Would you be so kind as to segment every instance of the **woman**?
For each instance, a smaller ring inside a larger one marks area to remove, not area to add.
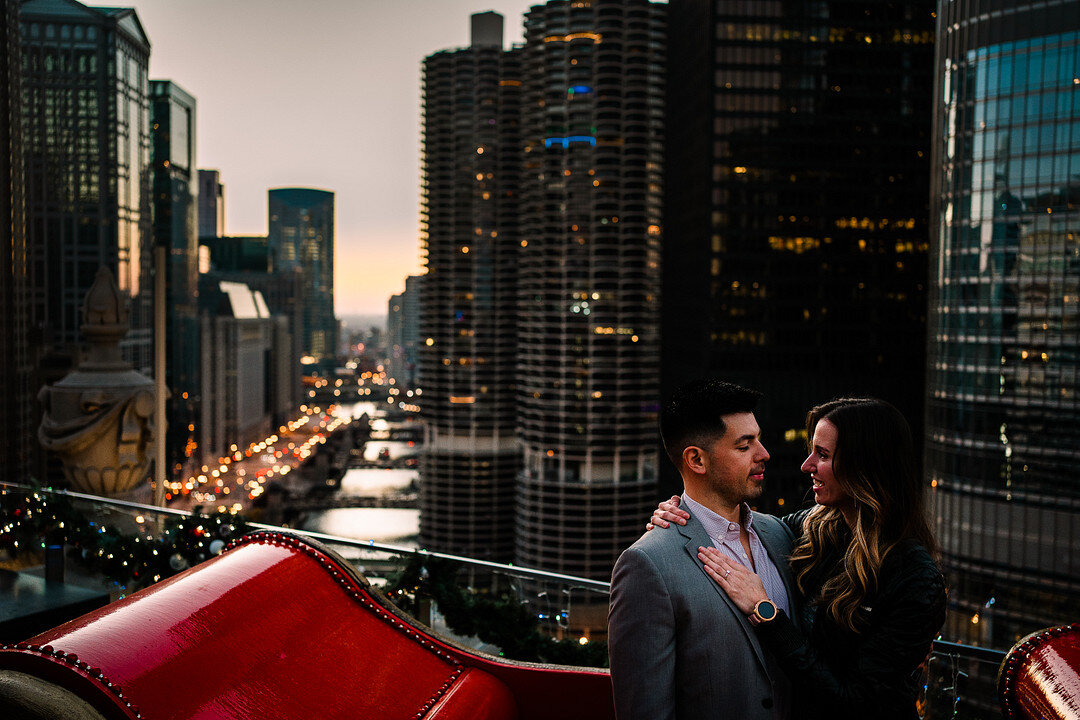
[[[783,518],[799,538],[789,561],[804,603],[791,619],[770,603],[759,576],[710,547],[698,549],[707,573],[722,587],[754,626],[760,642],[770,648],[796,687],[796,705],[810,718],[866,718],[873,712],[875,720],[917,718],[915,704],[919,686],[919,667],[925,660],[945,615],[945,582],[933,557],[937,547],[925,517],[922,484],[917,473],[910,431],[902,415],[890,404],[877,399],[840,399],[812,408],[807,417],[810,452],[801,469],[812,477],[815,507]],[[678,497],[658,508],[651,523],[665,528],[670,520],[685,524],[686,513],[677,509]]]

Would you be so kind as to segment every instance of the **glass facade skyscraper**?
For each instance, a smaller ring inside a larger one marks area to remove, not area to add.
[[[419,387],[425,438],[421,469],[420,540],[426,548],[506,562],[514,558],[514,485],[520,463],[515,434],[516,282],[520,248],[518,204],[521,157],[519,103],[521,88],[520,50],[502,50],[503,16],[489,12],[473,15],[470,47],[433,53],[423,62],[423,137],[422,224],[427,273],[419,279]],[[401,297],[416,302],[416,284]],[[405,335],[406,307],[402,305],[402,331]]]
[[[268,190],[269,218],[269,242],[274,273],[297,272],[301,278],[302,295],[300,299],[302,319],[300,326],[291,328],[299,343],[300,351],[309,365],[324,364],[329,368],[335,361],[337,345],[337,323],[334,311],[334,294],[335,197],[333,192],[308,188],[280,188]]]
[[[760,509],[783,512],[797,506],[810,487],[799,467],[806,450],[803,419],[809,407],[839,395],[872,394],[891,401],[905,413],[918,435],[923,411],[930,131],[934,6],[929,0],[890,2],[728,2],[721,0],[671,0],[665,195],[662,370],[665,394],[694,377],[711,375],[753,386],[766,394],[759,408],[764,443],[772,455]],[[679,481],[669,462],[661,465],[674,487]]]
[[[196,446],[199,391],[198,248],[197,222],[196,103],[192,96],[173,82],[153,79],[151,85],[152,187],[155,244],[164,245],[166,254],[166,369],[165,382],[170,392],[167,402],[166,459],[169,477],[177,475],[193,455]]]
[[[32,387],[33,367],[29,338],[31,311],[27,294],[27,258],[21,118],[21,66],[19,12],[20,0],[0,0],[0,417],[4,418],[0,431],[0,480],[22,482],[27,479],[31,466],[31,439],[34,433],[33,420],[34,397],[38,388]]]
[[[932,283],[926,452],[937,532],[951,586],[947,638],[1007,649],[1020,636],[1044,626],[1074,622],[1080,590],[1080,203],[1080,9],[1076,3],[1036,3],[977,0],[964,3],[939,3],[939,39],[934,110],[935,133],[932,222]]]
[[[150,45],[134,10],[127,8],[91,8],[69,0],[30,0],[21,6],[23,54],[23,137],[25,154],[27,231],[30,270],[28,287],[32,305],[40,310],[33,323],[44,335],[45,350],[54,355],[59,376],[78,358],[82,303],[101,264],[113,271],[121,291],[131,302],[131,330],[120,344],[125,357],[138,371],[151,374],[152,349],[151,228],[149,153],[149,84],[147,73]]]

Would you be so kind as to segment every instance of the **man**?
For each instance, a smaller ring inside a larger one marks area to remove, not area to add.
[[[723,718],[733,720],[781,720],[789,716],[789,683],[770,654],[759,644],[749,620],[705,572],[698,558],[698,548],[712,546],[760,575],[771,598],[791,616],[794,586],[787,560],[794,540],[789,529],[776,518],[750,511],[747,502],[761,496],[767,452],[760,440],[760,429],[752,410],[761,394],[729,383],[703,380],[691,383],[676,391],[662,409],[659,428],[666,452],[679,470],[685,487],[680,507],[691,515],[686,525],[649,531],[621,555],[613,571],[609,617],[609,655],[618,720]]]

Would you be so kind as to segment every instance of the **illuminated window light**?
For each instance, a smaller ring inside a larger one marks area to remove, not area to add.
[[[550,137],[545,139],[545,147],[549,148],[557,145],[567,149],[571,143],[587,143],[593,146],[596,146],[596,138],[591,136],[569,136],[565,137]]]
[[[450,396],[450,404],[471,404],[475,403],[475,396]]]
[[[594,43],[598,43],[602,42],[602,35],[598,33],[586,32],[579,32],[565,35],[553,35],[545,37],[543,41],[546,43],[553,42],[567,42],[576,39],[592,39]]]

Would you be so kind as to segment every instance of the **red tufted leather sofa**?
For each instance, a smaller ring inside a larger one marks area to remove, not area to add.
[[[174,577],[17,645],[0,647],[0,718],[260,720],[310,718],[382,718],[386,720],[490,720],[564,717],[615,718],[608,672],[513,662],[469,651],[434,635],[390,604],[334,552],[312,541],[283,533],[259,532],[244,537],[223,554]]]
[[[1011,649],[1000,667],[997,680],[998,696],[1005,720],[1080,720],[1080,622],[1066,626],[1049,628],[1024,637]]]

